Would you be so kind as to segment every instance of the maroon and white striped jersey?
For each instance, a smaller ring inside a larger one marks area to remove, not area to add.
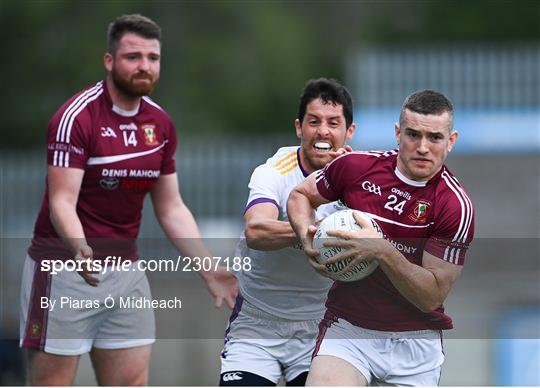
[[[349,153],[337,158],[317,174],[317,186],[319,193],[330,201],[340,200],[350,208],[365,212],[378,222],[387,240],[411,262],[421,266],[424,251],[441,259],[457,265],[463,265],[466,252],[474,234],[474,212],[472,202],[458,181],[445,166],[428,182],[411,181],[397,170],[397,150],[383,152],[377,151]],[[335,282],[328,296],[327,307],[330,312],[356,325],[369,329],[388,331],[403,331],[429,329],[452,329],[452,321],[441,306],[433,312],[424,313],[411,303],[397,290],[379,266],[373,274],[362,280],[354,282]]]
[[[84,173],[76,210],[96,259],[103,255],[121,255],[123,259],[136,259],[136,249],[134,241],[139,232],[144,198],[161,174],[170,174],[175,172],[176,131],[168,114],[148,97],[143,97],[137,110],[129,112],[114,106],[104,81],[85,89],[71,98],[55,113],[48,126],[48,166],[83,169]],[[72,256],[59,240],[58,236],[50,220],[47,189],[35,224],[34,235],[28,254],[37,261],[45,258],[68,258]],[[100,252],[97,241],[123,241],[114,250],[104,249]]]

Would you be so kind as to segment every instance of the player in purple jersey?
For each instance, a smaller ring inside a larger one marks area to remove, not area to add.
[[[311,385],[366,385],[372,383],[407,385],[438,385],[443,359],[441,330],[452,328],[452,322],[442,305],[461,271],[467,249],[474,233],[474,213],[472,203],[460,184],[444,164],[459,134],[453,129],[453,106],[445,96],[435,91],[417,91],[406,98],[395,131],[399,149],[385,152],[355,152],[339,157],[319,172],[311,175],[291,193],[288,204],[289,217],[294,230],[303,242],[311,263],[316,270],[328,275],[326,267],[313,260],[319,252],[312,248],[313,224],[313,209],[324,203],[339,199],[351,208],[365,212],[378,222],[384,234],[384,239],[379,236],[372,226],[357,216],[356,221],[363,229],[357,232],[338,231],[330,232],[337,240],[328,244],[346,249],[330,261],[352,259],[345,272],[361,261],[378,259],[379,268],[367,278],[354,282],[335,282],[328,295],[326,315],[319,328],[319,335],[307,383]]]
[[[165,233],[179,251],[186,256],[213,256],[202,243],[196,222],[180,196],[175,166],[176,137],[174,125],[168,115],[149,97],[160,76],[161,30],[156,23],[142,15],[125,15],[118,18],[108,27],[108,50],[104,57],[104,65],[107,71],[106,79],[80,92],[65,103],[51,119],[48,129],[48,164],[47,187],[24,268],[21,298],[21,346],[28,349],[28,383],[32,385],[72,385],[80,355],[89,352],[99,385],[147,385],[151,345],[156,340],[153,309],[118,308],[118,298],[151,298],[146,274],[141,270],[93,272],[91,266],[84,266],[79,273],[66,271],[53,275],[42,266],[46,259],[73,259],[94,264],[113,254],[127,261],[137,261],[136,240],[140,226],[144,197],[150,192],[155,213]],[[201,273],[218,307],[225,301],[232,308],[237,292],[236,278],[230,273],[219,271]],[[116,299],[115,309],[103,303],[108,296]]]

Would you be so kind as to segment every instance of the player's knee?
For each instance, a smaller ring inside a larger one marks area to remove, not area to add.
[[[143,374],[140,375],[135,377],[131,379],[130,379],[129,383],[122,385],[133,386],[147,386],[148,384],[148,378],[146,374],[142,375]]]
[[[134,367],[130,368],[122,368],[119,370],[109,369],[105,370],[101,369],[96,371],[96,376],[98,385],[103,386],[144,386],[148,385],[148,369]]]
[[[148,370],[139,370],[133,369],[128,372],[126,371],[123,376],[118,376],[118,381],[114,384],[110,385],[129,386],[144,386],[148,385]]]
[[[26,384],[30,386],[67,386],[72,385],[74,380],[75,376],[70,370],[61,368],[57,369],[52,369],[37,367],[33,367],[29,365],[27,369],[26,378]]]
[[[30,369],[27,373],[26,384],[29,386],[67,386],[72,385],[73,381],[71,377],[58,372],[54,373],[46,373],[35,371],[30,371]]]

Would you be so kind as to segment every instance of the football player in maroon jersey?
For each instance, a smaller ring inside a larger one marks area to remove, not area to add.
[[[453,129],[453,106],[445,96],[435,91],[424,90],[410,94],[403,104],[399,122],[394,128],[399,150],[356,152],[343,155],[309,177],[292,191],[288,204],[290,221],[314,267],[321,273],[328,273],[325,266],[313,260],[319,252],[312,248],[313,222],[313,209],[329,201],[340,200],[350,208],[364,212],[377,221],[385,236],[381,239],[370,224],[356,216],[356,221],[363,229],[357,232],[337,231],[329,233],[339,240],[327,244],[344,248],[343,252],[329,261],[351,259],[343,274],[361,261],[377,259],[379,268],[366,278],[352,282],[335,282],[328,295],[325,317],[322,322],[307,383],[314,385],[366,385],[372,383],[404,385],[438,385],[443,359],[441,330],[452,329],[452,320],[445,312],[443,303],[461,272],[466,252],[474,234],[474,212],[471,200],[459,182],[444,164],[459,134]]]
[[[125,15],[118,18],[108,27],[108,50],[104,57],[107,78],[78,93],[67,101],[51,119],[48,129],[48,153],[47,190],[35,225],[34,236],[24,267],[21,300],[21,346],[28,349],[28,383],[34,385],[70,385],[74,379],[80,355],[89,352],[99,385],[147,385],[151,345],[156,340],[153,309],[118,308],[118,298],[150,298],[150,290],[144,270],[133,266],[127,271],[111,271],[96,273],[94,264],[101,263],[108,255],[115,254],[135,264],[138,258],[135,242],[140,226],[144,197],[150,193],[156,216],[165,233],[184,256],[213,257],[200,240],[200,234],[193,216],[181,198],[175,166],[176,136],[174,125],[166,112],[148,97],[160,76],[161,30],[156,23],[142,15]],[[236,278],[229,272],[200,272],[218,307],[224,301],[232,308],[237,292]],[[55,275],[43,270],[47,259],[87,261],[88,265],[77,273],[63,271]],[[104,302],[110,295],[117,300],[114,308]],[[112,253],[108,240],[119,242]],[[70,302],[62,308],[52,302]]]

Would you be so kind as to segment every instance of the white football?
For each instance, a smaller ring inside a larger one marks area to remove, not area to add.
[[[355,230],[359,230],[362,228],[354,221],[353,212],[358,213],[361,217],[370,222],[377,231],[381,237],[383,236],[381,228],[373,219],[363,212],[348,209],[335,212],[323,219],[314,236],[313,243],[313,248],[318,249],[321,254],[316,258],[319,263],[324,264],[331,258],[345,250],[344,248],[336,247],[326,247],[322,244],[334,238],[327,235],[327,231],[332,230],[344,230],[348,231]],[[379,265],[377,260],[366,261],[360,263],[341,275],[337,275],[337,272],[341,271],[349,264],[352,259],[348,258],[329,264],[325,264],[328,271],[334,274],[333,279],[348,282],[359,280],[364,278],[371,274]]]

